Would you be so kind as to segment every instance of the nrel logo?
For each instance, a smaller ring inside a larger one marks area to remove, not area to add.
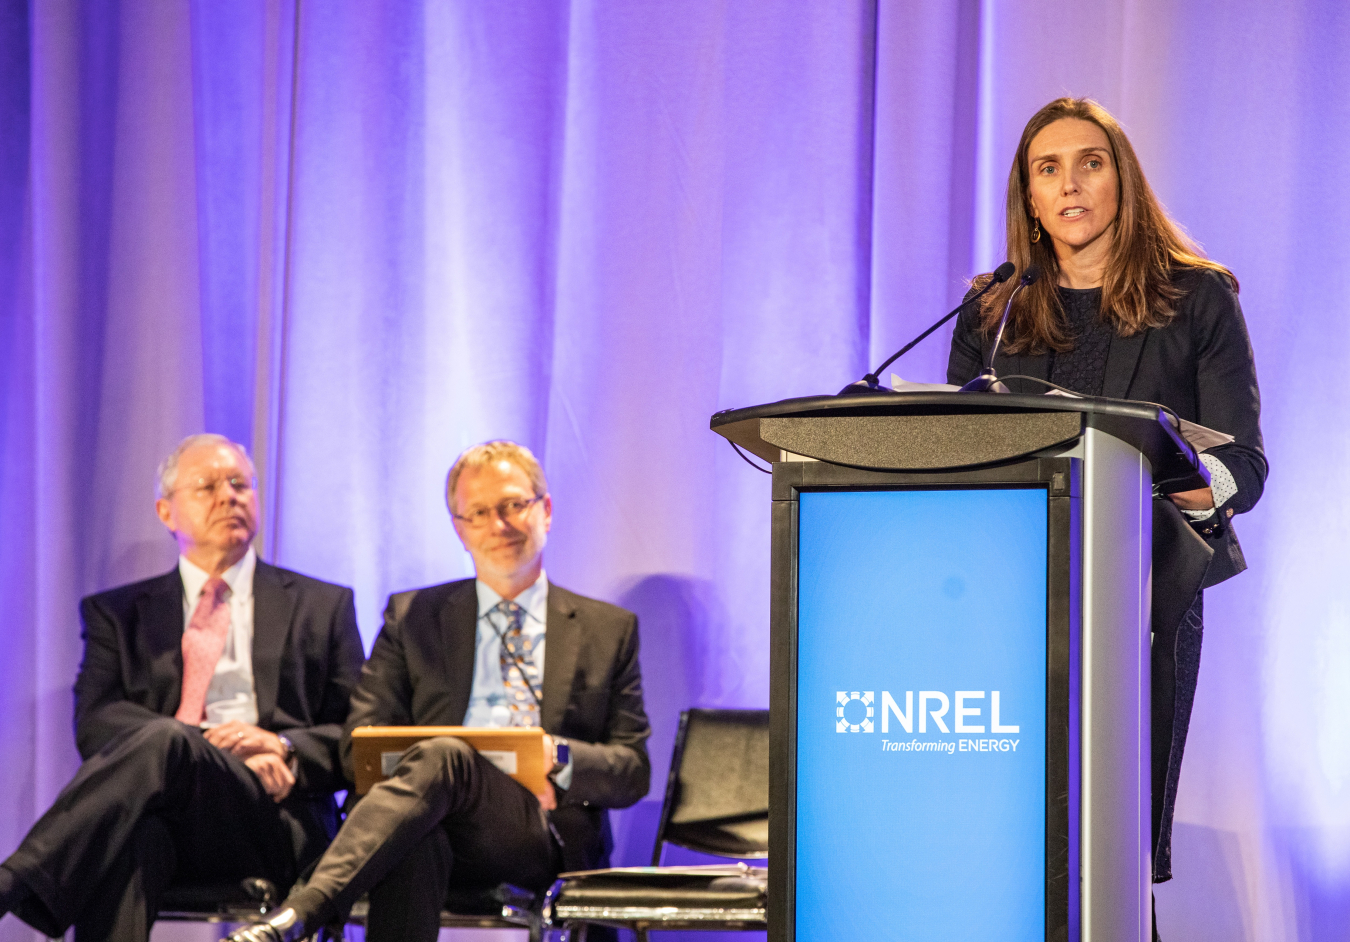
[[[837,691],[836,732],[863,732],[870,733],[874,731],[873,719],[874,715],[874,696],[872,690],[861,693],[856,691],[852,692]],[[845,707],[854,700],[861,702],[865,707],[865,716],[857,723],[850,724],[847,720],[845,714]]]
[[[790,675],[774,679],[796,682],[787,734],[794,748],[793,840],[777,859],[792,867],[793,907],[784,915],[797,940],[844,940],[881,935],[911,939],[1046,942],[1047,853],[1046,727],[1050,502],[1047,488],[965,488],[958,479],[947,489],[858,490],[816,486],[797,491],[797,531],[776,534],[777,562],[795,552],[796,609],[775,609],[795,647]],[[994,534],[1000,553],[971,553],[970,533]],[[886,916],[877,915],[877,887],[885,888]]]
[[[892,716],[906,733],[927,734],[931,719],[935,733],[984,734],[983,705],[973,705],[986,699],[986,691],[957,690],[950,700],[945,692],[922,690],[918,692],[918,716],[915,724],[915,691],[906,691],[903,711],[890,691],[881,691],[881,733],[889,733]],[[837,691],[835,730],[840,733],[874,733],[874,691]],[[901,743],[883,740],[882,751],[929,751],[998,752],[1016,751],[1017,740],[963,740],[942,744]],[[989,734],[1020,734],[1020,724],[1002,723],[1001,691],[989,691]],[[954,701],[953,728],[949,728],[946,719]]]

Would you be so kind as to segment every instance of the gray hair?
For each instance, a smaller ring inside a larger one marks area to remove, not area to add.
[[[225,445],[233,448],[252,466],[252,460],[244,446],[222,435],[213,433],[202,433],[186,436],[160,464],[157,470],[155,485],[156,499],[163,499],[173,492],[177,479],[179,462],[183,454],[192,448],[201,445]]]
[[[543,470],[535,456],[527,447],[508,440],[495,440],[472,446],[463,452],[456,460],[448,473],[446,487],[446,503],[453,515],[454,511],[454,494],[457,483],[463,472],[471,468],[480,468],[505,459],[520,468],[529,478],[536,497],[545,495],[549,489]]]

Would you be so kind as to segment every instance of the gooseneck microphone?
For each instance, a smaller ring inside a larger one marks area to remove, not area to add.
[[[871,392],[883,392],[888,391],[880,385],[879,376],[888,366],[923,340],[969,305],[977,301],[997,285],[1007,281],[1015,272],[1015,265],[1006,261],[995,269],[989,282],[981,289],[923,332],[881,364],[875,371],[867,374],[860,380],[843,388],[838,395],[865,394]]]
[[[1022,275],[1017,286],[1013,289],[1005,306],[986,366],[977,377],[960,388],[962,392],[984,392],[1009,393],[1008,388],[999,381],[993,367],[993,363],[1008,321],[1013,303],[1020,292],[1035,282],[1040,277],[1040,269],[1033,264],[1027,268]]]

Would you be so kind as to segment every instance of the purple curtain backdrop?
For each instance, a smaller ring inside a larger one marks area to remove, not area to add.
[[[1022,123],[1046,100],[1065,93],[1097,97],[1125,123],[1161,198],[1211,254],[1237,271],[1266,399],[1265,428],[1273,472],[1263,504],[1239,523],[1252,571],[1208,594],[1204,664],[1179,802],[1175,881],[1157,891],[1163,936],[1196,940],[1350,940],[1350,581],[1346,577],[1349,392],[1338,376],[1350,341],[1349,239],[1350,15],[1342,2],[974,0],[815,4],[760,2],[349,3],[9,2],[0,4],[0,463],[0,755],[0,855],[8,853],[74,770],[70,686],[81,652],[75,605],[80,595],[168,569],[174,549],[151,512],[153,467],[182,435],[208,428],[252,445],[264,484],[266,558],[356,587],[362,631],[370,643],[387,592],[469,574],[440,498],[446,466],[465,445],[494,436],[521,439],[545,460],[558,514],[546,566],[556,582],[634,608],[642,618],[656,788],[648,801],[616,817],[619,861],[640,863],[648,852],[677,714],[685,706],[767,704],[768,486],[706,428],[714,410],[839,388],[955,304],[967,277],[1000,261],[1005,172]],[[896,365],[906,379],[940,380],[949,332],[941,332]],[[33,938],[10,917],[0,939]]]

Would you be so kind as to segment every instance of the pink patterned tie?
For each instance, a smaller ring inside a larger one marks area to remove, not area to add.
[[[179,707],[175,715],[176,719],[194,725],[200,724],[204,715],[206,694],[225,645],[230,619],[229,604],[224,600],[229,587],[220,577],[211,577],[205,584],[190,622],[182,637],[183,669],[182,693]]]

